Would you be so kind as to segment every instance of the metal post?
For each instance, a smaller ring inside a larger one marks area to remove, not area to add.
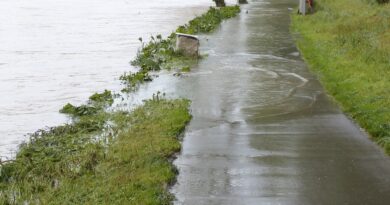
[[[299,0],[299,13],[303,15],[307,14],[306,13],[306,0]]]

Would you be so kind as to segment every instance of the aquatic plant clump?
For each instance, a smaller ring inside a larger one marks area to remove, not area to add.
[[[89,99],[92,103],[97,103],[103,105],[112,105],[114,101],[112,92],[108,90],[103,91],[105,92],[100,93],[96,93],[90,96]]]
[[[100,109],[93,106],[83,105],[79,106],[75,106],[69,103],[68,102],[60,111],[60,113],[66,114],[70,115],[74,117],[77,116],[77,117],[87,115],[91,115],[96,114],[99,110]]]
[[[148,72],[144,71],[138,71],[140,72],[132,73],[131,72],[122,74],[119,79],[124,83],[126,84],[126,87],[122,89],[122,92],[128,92],[126,93],[133,91],[137,89],[139,85],[146,81],[152,81],[152,79]]]
[[[154,71],[162,69],[163,64],[164,64],[172,58],[176,56],[180,56],[180,53],[175,52],[175,35],[173,34],[166,39],[162,39],[161,35],[157,35],[156,37],[151,36],[151,40],[145,46],[143,42],[141,49],[137,54],[136,58],[130,63],[135,66],[140,66],[141,70],[145,72],[146,71]]]
[[[0,165],[0,204],[137,204],[141,202],[147,204],[169,204],[172,199],[171,195],[167,192],[166,187],[175,177],[176,171],[168,159],[175,153],[180,150],[178,135],[182,132],[191,118],[188,108],[189,100],[168,100],[157,97],[148,101],[130,113],[122,112],[109,113],[103,112],[93,116],[84,116],[72,124],[39,131],[32,135],[29,143],[22,145],[15,161]],[[97,138],[103,131],[107,121],[113,121],[112,133],[107,135],[109,139]]]
[[[104,92],[100,93],[96,93],[92,95],[89,97],[89,101],[86,105],[76,106],[73,105],[69,103],[64,106],[60,111],[60,113],[68,114],[69,115],[73,117],[78,117],[97,114],[99,112],[100,112],[107,107],[113,104],[114,99],[112,94],[111,91],[105,90]]]
[[[316,5],[316,14],[308,16],[302,16],[294,15],[292,29],[301,35],[297,42],[299,48],[312,69],[317,72],[327,91],[341,104],[342,108],[364,128],[380,146],[381,144],[390,155],[390,80],[390,20],[390,4],[378,4],[372,1],[362,0],[357,0],[352,4],[347,0],[317,0]]]

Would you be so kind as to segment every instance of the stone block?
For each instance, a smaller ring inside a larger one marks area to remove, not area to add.
[[[186,56],[195,57],[197,57],[199,54],[199,45],[200,45],[198,37],[194,35],[183,34],[181,33],[176,33],[177,38],[176,41],[176,51],[180,52]]]

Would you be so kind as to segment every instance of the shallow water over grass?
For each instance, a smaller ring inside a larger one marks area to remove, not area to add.
[[[30,133],[46,126],[53,126],[66,122],[67,118],[63,115],[59,114],[58,110],[67,103],[78,104],[84,103],[92,93],[106,89],[120,90],[118,77],[124,72],[132,69],[128,62],[134,57],[139,46],[138,37],[146,39],[151,35],[161,34],[165,35],[169,34],[179,26],[206,10],[213,3],[209,0],[191,0],[187,1],[171,0],[155,0],[147,1],[125,0],[112,1],[100,0],[59,0],[55,1],[47,0],[1,0],[0,5],[0,138],[0,156],[11,156],[18,144],[27,138],[26,133]]]

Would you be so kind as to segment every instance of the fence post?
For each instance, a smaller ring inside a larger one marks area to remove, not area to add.
[[[299,13],[303,15],[307,14],[306,13],[306,0],[299,0],[299,9],[298,13]]]

